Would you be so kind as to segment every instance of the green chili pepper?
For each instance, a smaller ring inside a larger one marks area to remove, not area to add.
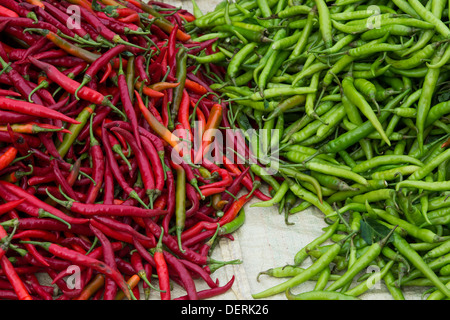
[[[414,249],[412,249],[408,242],[403,238],[401,236],[394,233],[393,238],[394,239],[393,244],[398,251],[413,265],[419,270],[443,293],[448,297],[450,297],[450,291],[440,280],[430,267]]]
[[[76,119],[80,124],[71,124],[68,129],[71,132],[65,134],[62,141],[57,148],[58,152],[62,158],[64,157],[70,149],[73,144],[81,131],[85,126],[89,120],[92,113],[94,113],[96,107],[95,103],[84,108],[78,115]]]
[[[218,235],[223,235],[232,233],[238,229],[244,224],[246,215],[245,214],[245,210],[241,209],[235,219],[234,219],[230,222],[225,224],[219,228]]]
[[[268,297],[279,293],[284,292],[288,289],[298,285],[308,280],[312,277],[318,274],[331,263],[331,262],[338,254],[342,246],[345,241],[341,241],[336,243],[331,247],[319,258],[309,267],[305,271],[282,283],[273,287],[258,293],[252,294],[252,297],[256,299]]]
[[[367,117],[374,127],[380,134],[385,142],[390,146],[391,144],[381,124],[376,115],[373,111],[371,106],[367,102],[361,94],[355,88],[351,77],[346,77],[343,81],[342,85],[343,85],[344,94],[348,97],[350,101],[356,105],[363,114]]]
[[[289,185],[287,181],[284,181],[280,186],[280,187],[276,192],[272,199],[266,201],[260,202],[255,203],[250,205],[250,207],[270,207],[278,203],[280,203],[286,193],[289,189]]]
[[[181,238],[181,234],[185,227],[186,213],[186,174],[184,170],[181,166],[178,166],[176,172],[177,172],[176,179],[176,208],[175,212],[176,222],[176,232],[180,251],[184,252],[185,251],[182,247]]]
[[[185,49],[182,48],[178,50],[176,57],[176,72],[175,76],[179,85],[173,89],[173,100],[171,106],[170,112],[171,120],[168,126],[169,130],[173,130],[175,121],[178,115],[178,112],[182,98],[183,92],[185,86],[185,82],[187,74],[186,64],[187,62],[187,55]]]
[[[227,72],[230,78],[234,79],[238,73],[241,65],[247,56],[256,48],[257,44],[256,42],[252,42],[247,44],[236,53],[230,61],[227,68]]]
[[[431,106],[432,98],[440,72],[440,69],[436,68],[437,69],[429,69],[423,83],[422,92],[418,102],[417,111],[416,126],[418,131],[417,136],[420,150],[423,148],[424,134],[424,128],[427,116]],[[441,58],[443,54],[443,47],[437,51],[431,63],[437,63]]]

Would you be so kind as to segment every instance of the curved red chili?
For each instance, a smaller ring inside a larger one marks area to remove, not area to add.
[[[114,270],[117,270],[114,251],[110,241],[102,232],[91,224],[90,227],[94,234],[97,238],[103,248],[103,260],[108,266]],[[105,285],[104,300],[112,300],[115,298],[117,291],[117,286],[114,280],[110,277],[106,277],[105,281]]]
[[[68,122],[74,124],[80,124],[80,122],[69,117],[68,117],[61,113],[39,104],[26,102],[27,101],[19,101],[2,97],[0,97],[0,108],[5,109],[9,111],[14,111],[22,114],[29,115],[37,117],[44,118],[56,119]]]
[[[72,94],[75,94],[76,90],[80,87],[80,83],[66,76],[60,71],[55,67],[49,64],[35,59],[29,56],[29,60],[33,63],[32,64],[44,71],[47,75],[49,79],[58,84],[66,91]],[[98,105],[108,106],[124,118],[127,118],[122,111],[118,109],[112,104],[110,100],[100,93],[99,92],[88,87],[83,87],[77,92],[77,96],[85,100]]]
[[[143,148],[150,162],[153,169],[154,176],[155,186],[154,198],[156,199],[163,191],[165,184],[165,180],[164,175],[165,177],[164,169],[161,162],[160,158],[156,149],[152,142],[145,136],[141,134],[141,140],[143,143]]]
[[[233,276],[227,284],[221,287],[219,287],[208,289],[202,290],[197,292],[197,295],[199,299],[205,299],[213,297],[224,293],[228,291],[232,286],[234,282],[235,278],[235,276]],[[185,295],[185,296],[178,297],[173,300],[189,300],[189,296]]]
[[[27,200],[18,206],[24,206],[28,204],[28,207],[31,207],[39,212],[43,211],[47,212],[71,225],[74,224],[83,224],[89,221],[88,219],[80,218],[73,217],[65,214],[61,211],[33,196],[28,193],[20,187],[5,181],[0,181],[0,185],[9,191],[7,193],[12,194],[19,198],[24,198]]]
[[[66,201],[60,200],[56,198],[48,192],[47,193],[54,201],[70,210],[83,216],[103,215],[118,216],[130,216],[149,217],[153,217],[166,214],[167,213],[165,210],[153,209],[148,209],[136,207],[126,206],[113,204],[109,205],[105,204],[88,204],[79,202],[75,202],[71,200]]]
[[[85,202],[88,204],[94,203],[102,187],[104,177],[105,169],[105,163],[103,151],[99,142],[95,137],[92,130],[92,116],[91,114],[90,129],[90,145],[89,152],[91,157],[93,172],[92,178],[94,182],[90,186],[87,192],[87,197]]]
[[[56,256],[70,261],[76,264],[89,267],[94,269],[100,272],[113,279],[120,289],[123,291],[127,298],[131,300],[131,296],[128,285],[122,276],[118,271],[113,269],[101,261],[96,259],[80,253],[71,249],[49,242],[30,241],[27,243],[32,243],[36,245],[39,245],[50,253]]]
[[[128,131],[117,127],[112,127],[111,131],[119,133],[123,137],[124,137],[132,149],[137,161],[140,171],[141,176],[146,190],[146,194],[149,196],[151,206],[153,206],[153,202],[155,198],[155,183],[153,171],[151,167],[150,163],[143,150],[137,145],[137,141],[134,139],[132,134]]]

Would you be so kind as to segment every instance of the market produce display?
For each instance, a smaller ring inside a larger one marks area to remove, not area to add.
[[[1,213],[1,299],[42,299],[75,300],[98,299],[147,299],[151,291],[162,299],[201,299],[216,296],[230,289],[235,278],[219,284],[212,273],[222,266],[242,261],[216,261],[209,256],[217,238],[233,239],[231,233],[244,223],[243,205],[255,196],[265,200],[271,199],[259,190],[260,182],[251,176],[248,169],[231,161],[223,166],[204,159],[200,164],[194,164],[194,157],[201,157],[211,149],[211,134],[220,127],[227,127],[226,106],[210,88],[203,65],[192,64],[188,56],[195,56],[210,46],[211,42],[194,42],[183,26],[195,18],[188,12],[163,3],[146,4],[139,1],[6,1],[0,2],[1,38],[1,131],[0,181]],[[200,150],[183,148],[194,136],[188,132],[199,133],[204,139]],[[174,285],[184,289],[184,295],[173,296]],[[205,283],[209,289],[197,289],[195,280]]]
[[[445,22],[448,17],[448,1],[325,1],[261,1],[222,2],[213,12],[203,13],[194,5],[196,41],[219,38],[214,52],[193,58],[199,63],[220,65],[226,69],[225,78],[210,87],[225,96],[230,103],[231,124],[245,128],[250,125],[265,130],[258,136],[247,137],[255,157],[275,171],[263,177],[272,189],[273,199],[256,203],[250,206],[277,206],[286,213],[286,218],[311,206],[318,208],[329,225],[322,235],[298,251],[291,264],[275,266],[268,270],[261,270],[261,275],[283,278],[277,285],[252,295],[254,299],[266,298],[284,292],[288,299],[356,299],[382,279],[394,299],[404,299],[402,288],[409,286],[428,286],[424,292],[429,300],[449,297],[447,266],[449,237],[448,228],[449,154],[448,97],[449,29]],[[293,293],[305,281],[317,281],[314,290],[297,294]],[[360,273],[370,266],[378,266],[378,271],[374,275]],[[254,166],[259,171],[264,170],[264,166]]]
[[[208,13],[192,0],[193,12],[164,2],[132,0],[0,1],[0,60],[2,67],[0,75],[0,239],[0,299],[29,300],[145,299],[156,293],[161,300],[219,298],[233,286],[234,276],[222,284],[214,279],[214,270],[242,260],[219,261],[210,257],[219,239],[233,240],[233,233],[245,223],[246,207],[269,207],[285,215],[278,222],[291,229],[290,217],[312,207],[320,210],[327,225],[322,235],[298,250],[291,264],[275,265],[257,276],[278,278],[280,284],[252,294],[253,299],[263,299],[282,293],[289,300],[318,300],[357,299],[377,283],[384,283],[393,299],[404,300],[403,287],[421,287],[427,300],[450,298],[449,175],[450,164],[449,89],[450,34],[448,2],[443,0],[335,1],[258,0],[224,1]],[[314,291],[296,292],[301,283],[315,281]],[[173,296],[173,286],[181,287],[185,294]],[[41,282],[42,274],[51,279],[50,284]],[[198,290],[198,280],[209,288]],[[363,272],[376,266],[376,273]]]

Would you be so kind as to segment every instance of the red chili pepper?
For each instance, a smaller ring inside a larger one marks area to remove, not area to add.
[[[92,80],[101,69],[105,67],[111,67],[110,73],[112,69],[110,62],[116,56],[128,49],[127,45],[118,45],[110,49],[100,56],[94,61],[92,62],[88,68],[84,73],[82,81],[80,85],[76,90],[75,94],[77,94],[79,90]],[[102,81],[99,82],[102,83]]]
[[[172,269],[173,269],[178,276],[182,285],[187,292],[187,294],[191,300],[198,300],[197,290],[196,289],[196,285],[190,273],[187,269],[181,262],[180,260],[175,257],[172,253],[163,250],[164,257],[168,265]]]
[[[61,189],[68,194],[68,196],[75,200],[76,201],[80,201],[80,199],[76,193],[69,184],[62,174],[62,173],[59,167],[58,162],[55,158],[51,162],[51,166],[55,175],[56,179],[57,185],[61,186]]]
[[[93,172],[92,178],[94,182],[90,186],[87,192],[87,197],[85,202],[88,204],[94,203],[97,197],[100,192],[103,182],[105,169],[105,162],[103,152],[99,142],[95,137],[92,130],[92,117],[91,115],[90,130],[90,147],[89,152],[91,157]]]
[[[195,104],[193,100],[191,98],[191,105],[192,107],[195,111],[196,120],[191,123],[191,125],[194,131],[196,136],[202,137],[203,136],[206,125],[206,118],[204,114],[200,108],[195,108]]]
[[[27,257],[27,259],[31,259],[33,258],[39,263],[43,266],[50,267],[50,264],[40,252],[36,249],[34,245],[30,244],[24,244],[25,249],[29,252],[26,254],[31,256],[32,257]],[[30,238],[24,237],[23,239],[27,241],[31,240]]]
[[[120,17],[126,17],[138,13],[135,10],[127,8],[123,8],[119,7],[114,10],[116,14]]]
[[[104,67],[106,68],[105,72],[104,72],[102,77],[99,82],[99,84],[102,84],[107,81],[110,77],[113,71],[113,67],[110,65],[112,64],[108,64]]]
[[[108,217],[98,216],[94,216],[93,219],[94,220],[112,229],[125,233],[127,233],[131,235],[140,241],[142,241],[149,245],[153,244],[154,246],[155,242],[154,237],[149,237],[145,235],[144,235],[133,228],[128,224],[120,222],[112,218]],[[135,217],[138,218],[140,217]],[[92,219],[91,222],[92,224]]]
[[[130,4],[135,6],[152,15],[156,15],[160,16],[156,19],[154,19],[154,24],[165,31],[165,32],[170,33],[173,29],[175,26],[166,19],[161,15],[160,15],[152,9],[149,5],[137,0],[128,0],[127,5]],[[176,34],[176,38],[179,40],[183,42],[190,40],[191,38],[189,34],[187,34],[181,30],[178,30]]]
[[[194,66],[188,67],[183,91],[177,92],[180,85],[174,75],[177,51],[182,46],[193,55],[209,49],[215,39],[201,43],[189,42],[190,36],[184,33],[184,22],[195,18],[186,11],[158,2],[102,0],[96,7],[109,10],[94,11],[89,0],[50,1],[24,0],[18,6],[37,16],[36,24],[30,25],[31,20],[23,17],[23,9],[15,26],[13,18],[2,19],[0,9],[0,30],[17,41],[10,45],[0,44],[0,56],[5,63],[0,79],[0,98],[13,100],[16,105],[31,99],[33,108],[43,108],[80,121],[79,114],[87,105],[96,105],[96,114],[91,115],[89,124],[74,123],[45,115],[40,116],[0,107],[0,143],[5,144],[0,153],[12,146],[18,151],[14,161],[0,171],[0,196],[6,205],[18,202],[5,218],[21,218],[14,240],[19,244],[10,258],[33,299],[59,300],[80,299],[122,299],[124,295],[116,282],[107,274],[43,250],[33,240],[59,245],[72,253],[93,258],[120,273],[129,286],[128,292],[132,299],[139,298],[137,286],[142,275],[157,274],[158,251],[165,264],[166,277],[158,274],[159,280],[166,278],[166,291],[162,285],[152,289],[166,294],[171,299],[170,280],[186,289],[189,299],[216,294],[224,289],[211,279],[209,264],[216,263],[207,253],[218,232],[219,210],[226,212],[232,209],[233,199],[242,186],[257,187],[244,167],[237,165],[235,169],[246,172],[240,175],[226,167],[205,158],[201,166],[214,176],[209,178],[193,164],[194,152],[191,147],[183,151],[179,142],[193,140],[194,131],[207,140],[201,150],[202,156],[214,148],[221,154],[217,137],[208,136],[207,128],[229,127],[223,117],[227,110],[222,108],[222,119],[212,123],[217,102],[210,95],[209,80],[203,76],[203,67],[193,74]],[[169,233],[175,214],[176,183],[174,177],[176,167],[171,160],[186,174],[186,226],[189,238],[180,244],[176,235]],[[75,263],[81,267],[80,289],[71,290],[63,278],[71,275],[67,268]],[[70,18],[65,9],[74,4],[79,7],[81,14],[80,28],[69,29],[65,23]],[[47,286],[41,286],[33,275],[38,272],[47,273],[62,294],[57,299]],[[166,129],[174,97],[181,98],[174,126],[184,130],[179,134]],[[57,150],[65,135],[74,137],[63,156]],[[193,279],[200,278],[215,291],[197,291]],[[153,212],[148,207],[147,189],[154,190]],[[133,70],[124,77],[123,67],[134,59]],[[150,278],[143,282],[145,296],[151,288]],[[212,205],[207,206],[201,201],[213,196]],[[18,298],[9,282],[10,297]],[[74,124],[68,133],[64,123]],[[3,227],[12,226],[3,219]],[[18,40],[27,47],[16,46]],[[0,267],[0,277],[6,274]],[[99,239],[97,246],[92,239]]]
[[[108,134],[108,139],[110,142],[112,150],[116,153],[120,155],[121,159],[127,164],[130,169],[132,167],[131,166],[128,161],[129,160],[125,157],[131,155],[131,151],[124,137],[117,133],[118,132],[113,132],[113,134]],[[102,131],[100,127],[99,130],[97,130],[99,137],[102,137]],[[105,119],[105,123],[105,127],[109,127],[106,123],[108,123],[107,119]],[[131,128],[130,131],[132,130]]]
[[[170,285],[170,280],[168,267],[164,255],[162,245],[162,238],[164,234],[164,229],[162,229],[161,234],[156,247],[154,254],[154,258],[156,266],[156,270],[158,275],[159,286],[161,291],[160,294],[161,300],[171,300]]]
[[[207,151],[212,142],[218,128],[222,120],[223,110],[222,106],[219,104],[214,104],[211,110],[206,124],[204,133],[202,137],[200,150],[199,150],[194,159],[194,163],[201,163],[202,159]]]
[[[142,92],[143,94],[152,98],[162,98],[164,95],[164,93],[157,91],[154,89],[148,86],[147,86],[140,81],[137,81],[135,85],[135,87],[137,90],[141,90],[142,87]]]
[[[89,267],[107,276],[112,278],[118,286],[124,293],[128,299],[131,299],[131,295],[129,291],[129,288],[126,282],[118,271],[111,268],[101,261],[85,255],[71,249],[49,242],[45,242],[29,241],[28,243],[39,245],[50,253],[58,257],[72,262],[84,266]]]
[[[91,224],[90,227],[94,234],[97,238],[103,248],[103,259],[106,264],[113,270],[117,270],[117,266],[115,261],[115,257],[114,250],[110,241],[107,236],[106,236],[98,229]],[[105,281],[105,285],[104,300],[113,300],[117,292],[117,286],[114,280],[110,277],[106,277]]]
[[[213,223],[205,221],[200,221],[182,233],[182,240],[183,242],[202,232],[202,230],[206,229],[209,230],[213,230],[217,229],[217,223]]]
[[[19,300],[32,300],[32,299],[26,287],[22,281],[14,268],[14,267],[5,254],[8,249],[11,239],[12,233],[9,237],[8,235],[3,227],[4,226],[0,226],[0,239],[2,240],[2,244],[0,247],[0,264],[13,288]],[[13,232],[15,232],[17,226],[15,223]],[[15,220],[17,224],[19,220]]]
[[[143,284],[143,288],[145,299],[145,300],[149,300],[150,299],[151,289],[147,284],[147,283],[144,282]],[[144,265],[144,269],[146,273],[147,274],[151,275],[153,273],[152,269],[153,269],[152,265],[149,263],[145,263]]]
[[[195,21],[195,17],[193,15],[186,13],[187,14],[178,13],[179,16],[183,18],[188,22],[192,22]]]
[[[232,204],[220,219],[218,223],[222,226],[227,223],[231,222],[238,214],[239,212],[245,204],[249,201],[250,201],[251,197],[248,196],[248,194],[244,194],[246,195],[241,196],[238,200],[232,203]]]
[[[226,189],[226,187],[214,187],[208,188],[206,187],[201,189],[202,195],[205,197],[220,193],[224,192]],[[199,193],[198,197],[201,198],[200,194]]]
[[[91,298],[95,293],[96,292],[102,292],[98,290],[103,287],[105,283],[105,277],[101,274],[97,274],[92,281],[88,283],[83,289],[79,296],[74,299],[75,300],[87,300]],[[107,300],[106,297],[105,300]]]
[[[76,34],[72,30],[68,28],[66,24],[67,20],[64,20],[64,17],[59,15],[58,14],[54,16],[50,11],[51,11],[51,4],[47,3],[45,9],[38,7],[35,8],[35,11],[39,17],[58,28],[62,33],[67,35],[71,37],[76,37]],[[66,22],[62,22],[58,19],[60,19]]]
[[[18,2],[17,2],[13,0],[3,0],[2,3],[3,6],[15,12],[21,17],[26,17],[34,20],[37,21],[37,18],[35,14],[24,7],[19,5]]]
[[[166,216],[163,217],[163,220],[161,225],[164,230],[169,230],[169,225],[172,218],[175,212],[176,196],[176,187],[175,178],[172,170],[167,170],[166,173],[166,179],[167,201],[167,212]],[[166,167],[169,167],[169,161],[165,156],[163,160]]]
[[[14,11],[7,8],[3,6],[0,6],[0,16],[7,17],[11,17],[16,18],[20,16]]]
[[[141,139],[143,143],[143,148],[150,162],[153,169],[155,183],[154,196],[155,199],[160,199],[158,198],[162,193],[164,188],[165,182],[164,175],[165,177],[164,169],[157,151],[152,142],[145,136],[141,134]],[[156,207],[156,203],[154,203],[154,208]]]
[[[196,274],[202,278],[210,288],[215,288],[219,285],[217,283],[213,281],[210,275],[207,271],[206,271],[200,266],[196,264],[186,260],[183,259],[179,261],[189,270],[195,274]]]
[[[36,275],[32,274],[27,274],[26,276],[25,274],[26,282],[32,289],[36,294],[44,300],[53,300],[53,298],[52,291],[46,290],[46,287],[40,284],[38,279]],[[53,290],[55,289],[50,289]]]
[[[232,204],[224,214],[218,221],[219,226],[222,226],[227,223],[232,221],[237,215],[244,205],[249,201],[250,201],[251,197],[248,197],[248,194],[243,195],[234,202]],[[217,228],[217,223],[209,223],[201,221],[189,229],[183,232],[182,239],[188,239],[199,232],[204,229],[209,229],[209,230]]]
[[[212,240],[214,241],[215,237],[214,236],[218,231],[216,227],[216,230],[210,229],[212,230],[206,230],[196,234],[189,238],[190,239],[185,240],[185,245],[188,247],[192,247],[196,245],[201,246],[198,250],[199,253],[203,255],[208,255],[208,252],[212,245]],[[205,242],[208,238],[209,240]]]
[[[61,37],[56,33],[46,29],[33,29],[33,31],[36,31],[44,36],[55,45],[70,54],[81,59],[86,62],[91,63],[97,59],[99,55],[93,52],[84,49],[66,40]],[[71,29],[76,33],[82,38],[89,37],[89,34],[81,27]],[[58,11],[57,15],[58,19],[61,19],[64,24],[67,20],[62,19],[65,15],[69,19],[71,18],[61,11]],[[45,9],[47,10],[51,9],[50,5]]]
[[[20,93],[10,90],[2,89],[0,89],[0,96],[8,96],[19,97],[21,96]]]
[[[185,81],[185,88],[189,91],[195,92],[196,93],[200,95],[203,95],[208,93],[208,90],[202,85],[198,83],[187,78]]]
[[[5,110],[17,112],[23,114],[30,115],[43,118],[57,119],[71,123],[75,124],[79,124],[80,122],[68,117],[61,113],[53,110],[42,105],[39,105],[35,103],[31,103],[23,101],[21,101],[0,97],[0,108]]]
[[[105,151],[109,168],[113,175],[116,180],[127,195],[135,199],[140,202],[144,206],[146,206],[144,202],[140,198],[135,190],[130,187],[128,183],[125,179],[121,172],[117,163],[114,157],[114,154],[109,141],[108,136],[109,133],[106,131],[105,124],[105,120],[101,126],[102,130],[102,136],[101,134],[103,144]]]
[[[81,17],[86,20],[87,23],[91,26],[102,36],[107,40],[109,41],[118,42],[120,41],[118,35],[117,35],[112,31],[105,26],[93,12],[91,8],[87,8],[84,6],[79,6],[80,11],[81,13]]]
[[[5,255],[9,247],[10,241],[11,238],[8,235],[6,231],[2,225],[0,225],[0,239],[2,243],[1,242],[0,249],[0,259],[2,259]],[[16,221],[18,221],[17,219]],[[16,225],[17,227],[17,224]]]
[[[176,68],[176,34],[179,28],[178,25],[175,24],[173,28],[170,33],[168,42],[167,47],[168,45],[167,54],[167,62],[169,67],[171,68],[170,73],[173,77],[174,76]]]
[[[137,161],[140,171],[141,175],[147,194],[149,198],[152,207],[155,196],[155,183],[153,171],[147,157],[141,148],[137,144],[137,140],[133,139],[133,135],[128,131],[117,127],[113,127],[110,131],[116,132],[123,136],[126,140],[132,149]],[[140,137],[137,126],[136,126],[135,130]]]
[[[68,2],[72,4],[77,5],[83,8],[89,12],[94,13],[94,9],[93,11],[91,4],[87,1],[83,0],[68,0]]]
[[[48,191],[47,193],[54,201],[70,210],[83,216],[103,215],[118,216],[131,216],[148,217],[152,217],[166,214],[166,210],[151,209],[147,209],[136,207],[127,206],[119,205],[111,204],[113,205],[101,204],[88,204],[79,202],[75,202],[71,200],[64,201],[58,199],[52,195]]]
[[[30,294],[15,269],[13,265],[6,256],[3,256],[0,260],[0,264],[6,276],[12,285],[17,296],[19,300],[33,300]]]
[[[181,124],[184,129],[188,130],[190,139],[189,139],[192,143],[193,139],[193,134],[190,123],[189,119],[190,113],[189,109],[191,104],[190,100],[189,95],[186,90],[183,90],[182,98],[180,104],[180,106],[178,114],[178,120]]]
[[[59,282],[60,280],[64,280],[63,278],[71,274],[71,270],[67,270],[67,265],[66,267],[62,267],[59,269],[63,270],[58,274],[53,277],[52,276],[53,283]],[[83,253],[86,255],[92,258],[96,259],[100,259],[103,255],[103,248],[104,247],[100,246],[95,248],[89,253]],[[113,249],[115,252],[123,248],[123,246],[122,242],[112,242],[111,245]],[[87,267],[83,266],[80,266],[81,271],[85,269]],[[65,262],[67,264],[66,260],[59,260]],[[89,231],[91,231],[92,230],[88,227]]]
[[[212,172],[212,173],[217,172],[219,173],[221,177],[221,181],[216,182],[209,184],[201,186],[200,185],[200,189],[204,189],[216,187],[227,187],[231,185],[233,181],[233,179],[229,172],[227,170],[223,169],[219,169]]]
[[[59,131],[57,132],[67,133],[71,134],[71,132],[67,129],[49,124],[44,123],[30,122],[29,123],[13,124],[11,124],[11,128],[14,132],[21,133],[32,134],[36,134],[42,132],[54,132]],[[0,126],[0,131],[7,131],[7,127],[5,126]]]
[[[8,203],[2,204],[0,206],[0,215],[7,213],[15,208],[26,200],[27,199],[23,198],[22,199],[6,202]]]
[[[16,157],[18,151],[15,147],[11,146],[2,154],[0,156],[0,170],[4,169],[12,163]]]
[[[185,158],[190,160],[192,163],[192,154],[191,149],[192,151],[191,145],[193,144],[189,141],[192,141],[192,136],[189,131],[189,129],[184,127],[181,123],[177,123],[173,131],[173,134],[177,136],[180,141],[180,145],[179,146],[181,150],[180,155]],[[180,161],[182,161],[181,158]]]
[[[133,107],[133,104],[131,100],[130,91],[128,87],[127,81],[121,65],[119,69],[118,76],[118,84],[122,105],[127,116],[133,128],[134,137],[136,141],[138,147],[141,148],[141,144],[140,137],[138,130],[138,121],[136,113]]]
[[[29,56],[30,61],[37,67],[44,71],[47,75],[49,79],[61,86],[63,89],[72,94],[75,94],[77,90],[80,86],[80,83],[76,81],[71,79],[65,75],[55,67],[49,64],[35,59]],[[126,118],[122,111],[118,109],[103,95],[97,91],[92,89],[88,87],[83,87],[77,92],[77,96],[85,100],[95,104],[109,107],[119,114],[124,118]]]
[[[23,28],[13,26],[12,24],[8,24],[4,29],[5,32],[26,44],[27,46],[31,46],[36,43],[37,39],[37,37],[28,33],[23,32]]]
[[[148,87],[156,91],[160,92],[165,90],[170,89],[176,88],[180,84],[177,82],[168,82],[165,81],[161,82],[157,82],[150,85]]]
[[[146,70],[145,65],[145,57],[144,55],[140,55],[135,58],[135,68],[139,77],[144,83],[146,85],[150,84],[151,81],[149,76]]]
[[[186,196],[188,200],[189,200],[191,204],[189,209],[185,211],[186,218],[188,218],[196,214],[200,206],[199,195],[201,194],[198,194],[196,189],[190,184],[186,184]]]
[[[147,106],[149,110],[156,119],[161,123],[163,123],[163,120],[161,115],[157,108],[156,109],[155,105],[157,98],[150,98]],[[139,107],[136,101],[136,109],[139,110]]]
[[[253,194],[261,200],[263,201],[267,201],[271,199],[272,198],[266,195],[258,189],[252,190],[254,189],[254,184],[249,176],[245,176],[242,180],[242,183],[249,192],[253,190]],[[225,156],[223,156],[223,162],[226,169],[230,172],[238,175],[241,174],[241,171],[236,164],[235,164]]]
[[[0,185],[10,192],[9,193],[14,195],[19,198],[24,198],[27,200],[19,206],[22,206],[28,204],[38,211],[43,210],[68,223],[69,224],[83,224],[89,221],[88,219],[80,218],[73,217],[65,214],[64,213],[34,196],[29,194],[29,193],[18,186],[11,183],[0,180]]]
[[[64,246],[69,246],[73,249],[81,253],[86,254],[89,249],[91,248],[92,244],[91,242],[86,241],[80,237],[77,236],[69,232],[64,232],[64,239],[63,239],[57,243],[59,243]]]
[[[130,261],[136,273],[144,282],[148,287],[153,289],[157,291],[160,291],[164,289],[158,289],[154,287],[151,283],[148,277],[152,274],[147,274],[146,269],[144,266],[142,258],[139,252],[134,250],[131,254]]]
[[[24,230],[17,233],[13,236],[13,239],[35,238],[38,238],[47,241],[55,242],[59,242],[58,236],[51,232],[43,230],[35,229],[31,229],[27,230]]]
[[[213,297],[224,293],[228,291],[232,286],[234,282],[235,278],[234,274],[230,281],[225,285],[221,287],[219,287],[208,289],[202,290],[197,293],[199,299],[205,299]],[[174,300],[189,300],[189,297],[186,295],[175,298]]]
[[[135,93],[138,102],[139,108],[143,116],[150,126],[155,132],[159,136],[166,142],[172,146],[180,155],[182,151],[179,146],[180,140],[176,136],[155,118],[145,106],[140,96],[136,90]]]

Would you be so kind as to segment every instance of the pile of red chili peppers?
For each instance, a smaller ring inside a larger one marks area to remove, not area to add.
[[[190,56],[210,51],[215,39],[201,43],[193,42],[183,26],[195,18],[188,11],[160,2],[144,3],[138,0],[26,0],[0,0],[0,61],[2,65],[0,76],[0,299],[39,300],[144,299],[156,294],[162,299],[204,299],[224,293],[232,286],[234,277],[227,283],[217,283],[211,274],[219,267],[240,261],[217,261],[209,257],[220,236],[232,239],[231,233],[243,223],[245,217],[242,208],[254,195],[263,200],[271,199],[258,189],[260,183],[251,171],[224,150],[214,149],[214,156],[221,159],[220,165],[206,159],[198,163],[211,148],[215,130],[228,129],[227,107],[209,87],[224,71],[218,66],[196,64]],[[191,141],[194,134],[200,134],[203,142],[198,150],[179,148]],[[185,295],[176,297],[172,294],[175,283],[185,290]],[[194,278],[206,282],[208,289],[198,291]],[[42,283],[41,275],[52,278],[51,284]],[[237,138],[235,150],[247,147]],[[77,286],[70,286],[68,279],[75,279]]]

